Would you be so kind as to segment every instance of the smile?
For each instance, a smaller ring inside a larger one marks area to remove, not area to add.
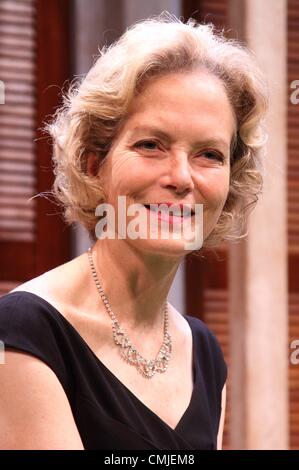
[[[146,209],[157,216],[158,220],[164,220],[168,222],[178,223],[182,223],[182,221],[193,216],[194,216],[194,211],[189,209],[190,210],[186,211],[185,207],[183,212],[180,208],[175,208],[171,209],[167,208],[164,204],[158,205],[160,204],[143,204]]]

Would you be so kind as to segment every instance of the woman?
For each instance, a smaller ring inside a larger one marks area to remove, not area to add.
[[[214,246],[223,240],[241,238],[246,209],[256,203],[262,180],[259,168],[264,140],[261,125],[267,105],[265,84],[250,52],[236,43],[215,34],[211,25],[198,25],[192,19],[185,25],[172,15],[164,14],[134,25],[113,45],[104,49],[86,77],[72,86],[61,109],[47,128],[54,140],[55,194],[64,207],[66,222],[80,221],[87,229],[95,245],[88,252],[19,286],[0,299],[0,339],[6,344],[5,363],[0,370],[1,390],[0,411],[3,421],[0,447],[7,449],[221,449],[224,418],[227,370],[219,344],[205,324],[198,319],[178,312],[166,299],[179,264],[187,254],[200,252],[197,247],[189,248],[185,232],[175,239],[164,235],[165,223],[174,230],[189,221],[189,231],[202,229],[203,246]],[[150,218],[143,219],[144,237],[120,236],[119,227],[114,230],[115,237],[102,237],[97,225],[104,215],[94,210],[104,202],[114,209],[116,218],[125,216],[125,229],[132,221],[131,204],[138,204]],[[151,206],[163,203],[175,209],[176,213],[156,212]],[[158,221],[158,237],[152,237],[149,220]],[[203,204],[202,225],[197,222],[194,212]],[[125,215],[118,202],[125,195]],[[177,211],[191,207],[192,214]]]

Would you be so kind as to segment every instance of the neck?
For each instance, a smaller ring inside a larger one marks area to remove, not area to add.
[[[138,250],[125,240],[119,239],[105,239],[97,241],[93,249],[93,259],[99,280],[112,309],[121,324],[124,319],[127,325],[133,328],[150,329],[157,325],[161,325],[164,320],[163,308],[180,262],[178,257],[164,256]]]

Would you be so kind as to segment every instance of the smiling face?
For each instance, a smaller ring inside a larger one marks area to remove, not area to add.
[[[197,71],[184,74],[171,74],[156,78],[149,82],[141,94],[134,98],[129,109],[128,116],[106,157],[106,165],[102,167],[104,188],[107,195],[106,202],[113,205],[117,214],[118,195],[126,196],[126,205],[137,203],[145,204],[166,202],[176,204],[203,204],[203,239],[206,239],[216,225],[228,195],[230,175],[230,146],[236,127],[235,117],[222,82],[216,77],[204,71]],[[158,240],[148,239],[126,240],[144,250],[163,253],[185,255],[184,240],[162,239],[160,235]]]

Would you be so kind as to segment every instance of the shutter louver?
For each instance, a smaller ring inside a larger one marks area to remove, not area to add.
[[[35,20],[36,14],[34,0],[2,0],[0,4],[0,78],[5,86],[5,103],[0,106],[0,240],[33,242],[35,226],[35,200],[28,200],[34,195],[36,186],[35,169],[35,120],[36,96],[35,71],[36,29]]]
[[[290,411],[290,449],[294,450],[299,448],[299,375],[298,370],[299,364],[291,364],[289,370],[289,389]],[[289,297],[289,313],[290,343],[294,340],[299,340],[299,292],[296,293],[291,293]]]
[[[294,80],[299,80],[299,4],[297,0],[288,0],[288,83],[287,87],[288,93],[287,100],[288,98],[288,248],[289,270],[289,337],[290,343],[294,340],[299,338],[299,284],[298,280],[299,266],[299,157],[299,105],[292,104],[290,100],[290,93],[294,90],[291,90],[290,85]],[[290,364],[289,369],[290,441],[290,449],[294,450],[299,448],[299,364]]]
[[[70,45],[70,24],[73,2],[69,0],[0,0],[0,80],[5,84],[5,102],[0,104],[0,296],[12,290],[15,286],[69,260],[71,255],[70,230],[64,223],[50,199],[35,197],[40,193],[51,190],[54,178],[51,162],[51,144],[42,131],[45,122],[61,103],[60,91],[62,86],[71,76]]]

